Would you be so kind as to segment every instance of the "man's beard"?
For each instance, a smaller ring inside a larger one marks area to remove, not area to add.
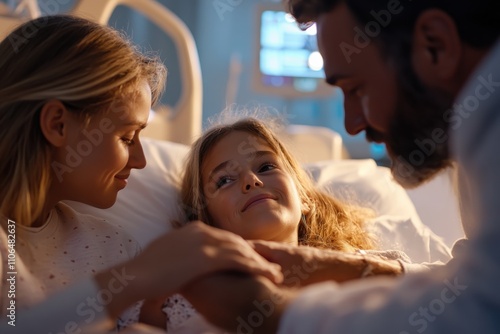
[[[399,89],[398,100],[395,115],[386,134],[377,133],[371,128],[367,129],[366,134],[368,140],[384,140],[387,150],[392,162],[391,167],[391,172],[396,181],[406,188],[413,188],[431,179],[445,168],[451,166],[448,143],[449,139],[448,129],[449,125],[443,114],[452,107],[453,97],[449,94],[439,90],[429,88],[422,85],[412,70],[411,73],[399,76]]]

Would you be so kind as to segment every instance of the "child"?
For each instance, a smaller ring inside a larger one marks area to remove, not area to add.
[[[366,254],[365,250],[373,249],[375,242],[365,230],[362,224],[373,216],[372,211],[344,203],[316,189],[311,180],[296,160],[264,122],[252,117],[241,117],[237,121],[226,124],[216,125],[205,132],[193,145],[188,156],[181,191],[182,202],[189,220],[200,220],[209,225],[235,233],[248,240],[263,240],[344,252]],[[313,275],[313,267],[306,277],[291,277],[283,283],[297,287],[324,280],[334,279],[339,281],[374,275],[389,275],[394,276],[402,274],[401,261],[410,262],[404,253],[393,251],[381,252],[371,251],[378,258],[368,264],[363,255],[358,255],[361,264],[353,271],[333,270],[333,276],[320,277]],[[180,333],[201,331],[210,328],[210,332],[218,332],[197,315],[192,306],[179,294],[166,299],[162,310],[166,314],[167,330]],[[161,326],[161,321],[155,321],[156,325]],[[257,242],[256,247],[263,246]]]
[[[132,169],[142,169],[146,163],[140,140],[140,132],[146,125],[151,107],[158,99],[164,85],[166,71],[163,64],[156,58],[143,55],[122,36],[110,28],[83,19],[63,15],[38,18],[23,24],[0,43],[0,132],[2,136],[0,147],[0,188],[1,210],[0,247],[0,333],[14,329],[20,333],[65,332],[85,329],[93,333],[114,326],[117,317],[126,308],[142,299],[170,295],[201,275],[222,270],[234,270],[266,276],[278,282],[282,279],[279,266],[265,261],[241,237],[197,223],[160,237],[134,258],[138,251],[137,243],[124,232],[95,217],[79,214],[60,201],[67,200],[78,201],[101,208],[110,207],[115,202],[118,191],[125,187]],[[123,324],[135,322],[139,311],[124,317]]]
[[[371,211],[343,203],[315,188],[310,178],[286,148],[263,122],[249,116],[233,123],[213,127],[194,143],[189,155],[181,192],[183,204],[189,209],[190,220],[200,220],[208,224],[239,234],[245,239],[257,239],[282,242],[352,252],[358,249],[373,249],[373,241],[363,227],[363,222],[371,217]],[[249,203],[255,195],[269,195],[269,200],[257,200],[254,211],[253,202]],[[268,181],[271,189],[267,190]]]

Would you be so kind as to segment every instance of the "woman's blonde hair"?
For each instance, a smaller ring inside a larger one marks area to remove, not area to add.
[[[355,249],[368,249],[373,248],[373,243],[370,237],[363,227],[364,220],[370,217],[371,211],[342,203],[329,195],[316,189],[310,177],[301,167],[298,162],[280,141],[268,126],[258,119],[251,117],[247,117],[228,124],[222,124],[214,126],[205,132],[193,145],[187,159],[181,187],[181,198],[188,220],[200,220],[213,226],[207,211],[207,203],[211,196],[204,191],[202,182],[201,167],[206,156],[214,145],[227,135],[235,131],[242,131],[255,136],[265,141],[282,162],[286,170],[293,178],[297,187],[300,198],[308,209],[304,211],[305,219],[299,223],[299,244],[316,247],[346,251],[351,251]]]
[[[40,129],[40,111],[45,102],[51,99],[59,100],[87,124],[92,116],[109,111],[112,105],[127,93],[133,93],[145,80],[151,88],[153,104],[157,102],[165,84],[166,70],[162,62],[156,57],[144,55],[118,32],[108,27],[83,19],[67,15],[44,16],[27,22],[16,29],[0,43],[0,72],[2,76],[0,83],[0,132],[2,136],[0,147],[0,184],[1,214],[23,225],[31,225],[41,214],[51,182],[51,162],[50,147]]]

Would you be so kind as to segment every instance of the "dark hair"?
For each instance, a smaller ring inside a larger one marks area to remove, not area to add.
[[[374,39],[386,61],[396,71],[399,93],[399,118],[394,119],[392,138],[388,139],[394,152],[401,155],[414,151],[416,138],[429,138],[429,129],[439,128],[447,131],[449,125],[442,114],[451,107],[454,98],[435,88],[430,89],[421,82],[413,69],[411,55],[415,23],[424,11],[431,9],[437,9],[447,13],[454,22],[460,38],[465,44],[478,49],[485,49],[492,46],[498,40],[500,27],[500,3],[496,0],[468,0],[464,1],[446,0],[428,0],[406,1],[400,4],[398,0],[287,0],[289,10],[299,23],[315,22],[321,14],[332,11],[340,4],[344,4],[359,24],[367,29],[372,22],[381,24],[380,17],[384,10],[387,15],[391,6],[398,8],[397,13],[390,16],[390,21],[381,28],[378,36]],[[444,142],[436,152],[443,151],[426,159],[426,175],[437,171],[451,163],[448,157],[448,145]],[[398,178],[398,182],[403,183],[409,186],[407,177]],[[413,138],[407,135],[413,130]],[[409,111],[418,109],[418,113]]]
[[[402,12],[392,16],[389,24],[381,30],[380,36],[386,46],[397,45],[403,36],[407,38],[411,37],[414,25],[420,14],[425,10],[433,8],[442,10],[447,13],[454,21],[461,39],[472,47],[483,48],[490,46],[498,39],[500,27],[500,2],[493,0],[458,1],[454,0],[418,0],[404,3]],[[295,17],[297,21],[303,23],[314,20],[322,13],[328,12],[343,1],[357,20],[363,25],[375,20],[373,14],[387,9],[390,2],[396,0],[372,0],[368,1],[358,0],[288,0],[289,11]]]

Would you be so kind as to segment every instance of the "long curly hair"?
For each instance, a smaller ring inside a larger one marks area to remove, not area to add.
[[[201,172],[201,167],[205,158],[214,145],[232,132],[241,131],[248,133],[265,141],[282,162],[284,167],[292,176],[298,189],[299,196],[308,209],[303,220],[299,222],[298,236],[299,244],[321,248],[345,251],[352,251],[356,249],[370,249],[374,247],[374,242],[363,226],[364,221],[372,217],[373,211],[342,202],[317,189],[309,176],[285,146],[264,122],[252,117],[246,117],[233,123],[216,125],[208,130],[193,144],[187,159],[181,187],[181,197],[185,212],[189,220],[200,220],[211,225],[217,225],[211,221],[207,209],[207,203],[210,199],[210,194],[206,194],[203,188]]]

